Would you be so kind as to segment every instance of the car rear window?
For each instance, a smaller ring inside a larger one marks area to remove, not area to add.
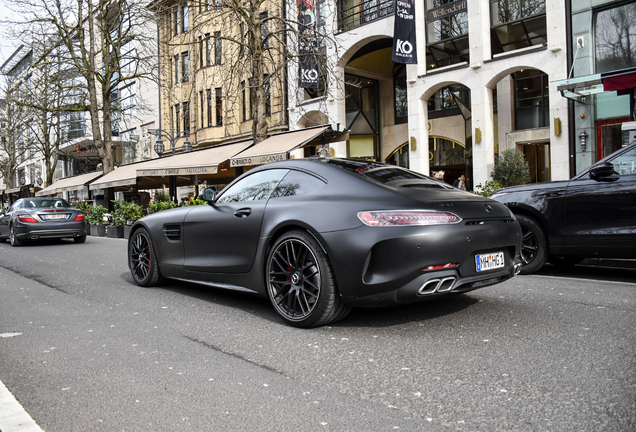
[[[69,204],[65,200],[58,198],[53,199],[49,198],[30,198],[24,200],[24,208],[60,208],[69,207]]]
[[[360,176],[381,184],[397,187],[426,188],[451,188],[451,186],[439,181],[423,175],[400,167],[375,162],[335,159],[331,159],[326,162],[338,168]]]

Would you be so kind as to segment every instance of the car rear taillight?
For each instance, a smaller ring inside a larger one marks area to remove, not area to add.
[[[20,214],[16,216],[20,222],[29,223],[38,223],[38,221],[30,215],[28,214]]]
[[[73,221],[81,221],[85,220],[85,218],[83,214],[80,214],[76,216]]]
[[[454,224],[460,222],[461,218],[452,213],[432,210],[409,210],[405,211],[375,211],[359,212],[358,217],[365,225],[374,227],[383,226],[421,226],[447,224]]]

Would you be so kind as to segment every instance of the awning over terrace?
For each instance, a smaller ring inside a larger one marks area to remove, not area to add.
[[[127,188],[135,186],[139,189],[155,189],[167,184],[167,179],[171,176],[177,176],[177,186],[189,185],[193,183],[191,176],[199,175],[200,179],[212,178],[219,173],[219,166],[233,156],[245,149],[254,142],[250,139],[180,154],[121,166],[90,184],[89,188],[92,190],[110,188]]]
[[[35,196],[50,196],[67,191],[72,191],[81,189],[89,183],[104,174],[100,171],[96,171],[94,172],[88,173],[76,176],[73,176],[60,179],[49,186],[37,192]]]
[[[243,151],[235,156],[230,158],[230,166],[235,167],[257,165],[288,159],[288,152],[304,146],[330,129],[329,126],[322,126],[277,134]]]

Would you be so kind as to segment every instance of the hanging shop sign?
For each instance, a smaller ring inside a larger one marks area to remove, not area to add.
[[[314,0],[297,0],[297,11],[299,39],[299,87],[310,89],[319,89],[319,62],[317,61],[318,49],[317,26],[317,20]]]
[[[415,7],[414,0],[397,0],[395,4],[394,34],[393,43],[392,61],[396,63],[409,64],[417,64],[416,36],[415,27]]]

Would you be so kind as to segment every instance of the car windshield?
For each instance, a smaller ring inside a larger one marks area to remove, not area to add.
[[[327,163],[352,173],[357,174],[373,181],[391,186],[417,188],[433,188],[452,189],[452,187],[442,182],[409,170],[396,166],[373,162],[358,160],[329,159]]]
[[[57,198],[28,198],[24,200],[24,207],[28,209],[29,208],[61,208],[70,207],[67,201],[63,199]]]

